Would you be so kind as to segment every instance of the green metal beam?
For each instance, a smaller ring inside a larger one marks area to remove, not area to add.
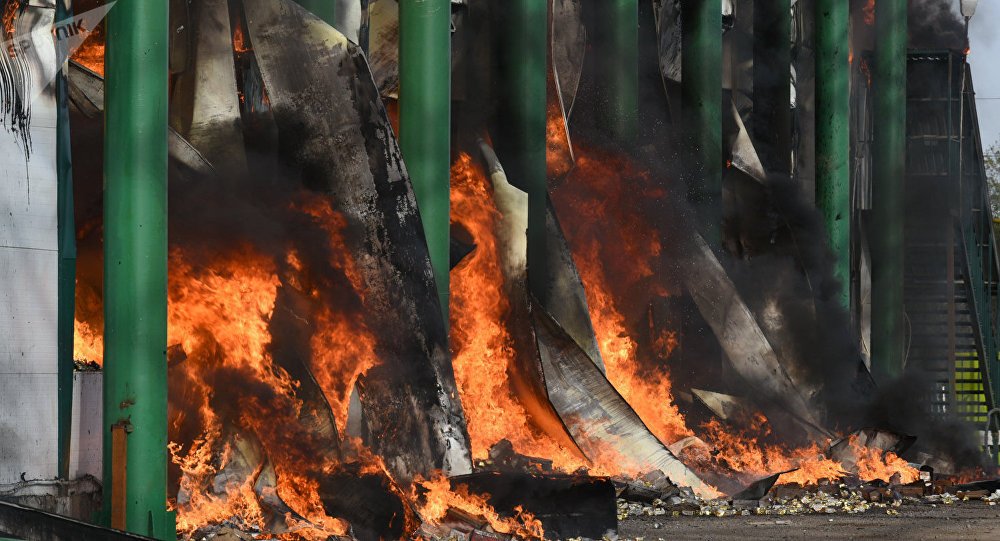
[[[107,16],[105,64],[104,319],[104,414],[104,502],[111,502],[113,482],[112,425],[127,427],[125,530],[162,539],[176,539],[174,519],[166,509],[167,453],[167,366],[166,362],[167,268],[167,146],[168,0],[120,0]]]
[[[65,71],[61,71],[56,78],[57,122],[57,228],[59,241],[57,341],[58,383],[58,461],[59,477],[68,480],[71,436],[74,363],[73,355],[74,345],[76,251],[75,238],[71,148],[67,81]],[[72,16],[72,11],[67,9],[65,0],[57,0],[55,22],[64,21]],[[61,51],[59,58],[68,58],[68,39],[58,39],[55,44]]]
[[[767,170],[786,176],[791,175],[791,107],[790,103],[791,29],[791,11],[790,0],[770,0],[753,3],[753,65],[754,133],[756,140],[763,143],[763,147],[768,149],[761,157]]]
[[[500,159],[512,184],[528,193],[529,198],[527,243],[528,281],[532,293],[544,303],[547,277],[546,258],[546,134],[547,2],[540,0],[507,0],[497,4],[497,20],[500,31],[497,71],[498,105],[496,128],[493,139]]]
[[[722,194],[722,144],[721,139],[722,73],[721,7],[718,0],[682,0],[682,72],[681,99],[683,126],[690,144],[690,163],[685,166],[689,199],[698,211],[701,229],[706,240],[713,247],[721,246]]]
[[[907,0],[879,0],[875,6],[875,64],[872,76],[874,124],[873,141],[873,180],[872,299],[872,367],[877,381],[885,381],[900,375],[903,367],[904,335],[903,305],[904,207],[906,139]]]
[[[596,40],[602,45],[593,49],[598,56],[600,107],[598,112],[602,127],[619,143],[628,143],[636,139],[638,128],[638,73],[639,69],[638,50],[638,0],[603,0],[595,3],[597,30],[604,33],[603,39]]]
[[[296,2],[304,8],[312,13],[332,27],[335,27],[336,15],[336,0],[296,0]]]
[[[400,147],[414,190],[433,268],[445,324],[448,325],[450,221],[450,94],[451,72],[450,41],[450,0],[400,0],[399,5],[399,105]]]
[[[816,19],[816,57],[815,106],[816,126],[815,131],[816,163],[815,198],[817,206],[824,216],[828,245],[834,257],[833,273],[839,284],[838,297],[842,306],[850,308],[850,153],[849,129],[850,113],[849,4],[842,0],[817,0],[815,9]]]

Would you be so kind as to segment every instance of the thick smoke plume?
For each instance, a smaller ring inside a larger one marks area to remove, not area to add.
[[[964,50],[968,44],[965,25],[958,10],[957,0],[910,0],[908,4],[908,48],[913,49],[947,49]]]

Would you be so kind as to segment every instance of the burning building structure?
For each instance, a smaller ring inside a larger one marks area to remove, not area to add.
[[[0,250],[3,334],[0,388],[0,499],[31,504],[74,520],[0,501],[0,534],[46,539],[203,538],[246,533],[284,539],[598,538],[617,527],[617,499],[732,511],[725,502],[758,501],[777,488],[855,484],[869,501],[995,475],[997,424],[989,425],[998,383],[998,281],[1000,277],[962,21],[943,1],[875,1],[625,0],[234,0],[77,2],[5,0],[2,21],[7,54],[0,56],[0,164],[5,175]],[[958,26],[953,32],[926,33],[926,24]]]

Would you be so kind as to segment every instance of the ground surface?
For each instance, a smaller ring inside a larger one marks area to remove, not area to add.
[[[643,538],[647,541],[661,539],[708,540],[731,539],[754,540],[773,539],[880,539],[921,540],[933,539],[1000,540],[1000,505],[990,506],[985,502],[976,500],[936,506],[921,504],[904,505],[898,508],[899,515],[887,515],[885,509],[873,509],[861,514],[759,515],[724,517],[702,517],[630,516],[619,522],[619,539]]]

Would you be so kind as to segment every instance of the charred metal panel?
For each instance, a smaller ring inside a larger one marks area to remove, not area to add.
[[[194,146],[207,160],[218,168],[237,174],[246,169],[239,101],[235,79],[231,74],[235,74],[233,43],[227,0],[202,0],[191,4],[191,16],[187,33],[193,43],[188,54],[185,70],[175,77],[171,94],[170,125]]]
[[[365,306],[375,328],[391,330],[380,334],[379,352],[383,362],[369,371],[359,391],[371,445],[400,480],[442,469],[452,474],[470,471],[471,465],[464,418],[457,396],[437,294],[414,196],[393,131],[362,51],[335,30],[290,1],[280,0],[245,0],[244,5],[249,30],[279,133],[279,154],[287,165],[299,171],[305,187],[329,194],[348,221],[352,251],[367,286]]]
[[[531,313],[549,399],[578,444],[590,458],[617,452],[631,466],[641,469],[659,469],[675,484],[690,487],[702,497],[714,496],[716,492],[683,464],[651,433],[634,411],[589,358],[555,321],[536,303],[532,308]]]

